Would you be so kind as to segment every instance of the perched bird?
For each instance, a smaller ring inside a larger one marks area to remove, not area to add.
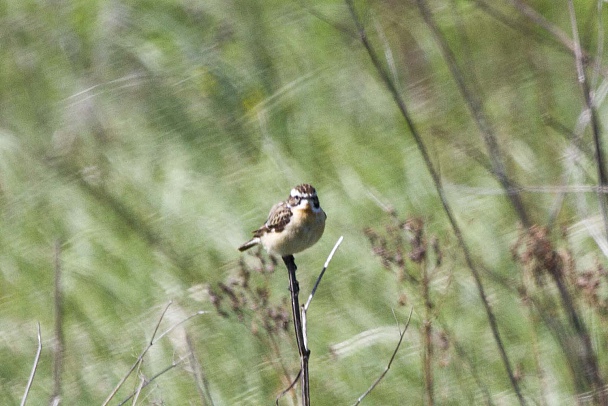
[[[301,184],[292,189],[288,200],[277,203],[273,206],[264,225],[253,232],[254,237],[239,247],[239,251],[244,251],[260,243],[270,254],[278,255],[284,257],[300,252],[312,246],[321,238],[325,227],[326,213],[321,209],[315,188],[308,184]]]

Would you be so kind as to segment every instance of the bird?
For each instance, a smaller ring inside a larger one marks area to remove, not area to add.
[[[264,247],[269,254],[285,257],[301,252],[318,242],[324,231],[327,216],[321,207],[315,188],[309,184],[300,184],[292,189],[288,198],[274,205],[271,209],[265,224],[253,232],[253,238],[240,246],[238,250],[242,252],[260,244]]]

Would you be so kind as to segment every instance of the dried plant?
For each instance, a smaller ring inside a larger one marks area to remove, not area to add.
[[[422,312],[424,319],[421,326],[421,336],[423,343],[423,351],[422,355],[426,403],[430,405],[434,404],[434,393],[433,358],[436,334],[433,324],[435,317],[435,304],[431,297],[431,279],[441,265],[442,257],[438,239],[433,237],[429,244],[425,232],[424,220],[415,217],[404,220],[399,219],[395,211],[389,211],[390,221],[381,232],[369,228],[364,231],[372,247],[372,251],[380,260],[384,268],[392,271],[396,271],[400,285],[411,283],[417,287],[414,291],[421,292],[421,298],[414,298],[415,302],[421,303]],[[399,305],[405,305],[408,301],[403,290],[398,301]],[[434,264],[429,264],[429,245],[435,258]],[[446,333],[442,332],[438,336],[446,338],[445,347],[449,346]],[[412,264],[407,264],[408,259]]]
[[[267,256],[259,249],[250,255],[241,258],[234,273],[216,286],[208,288],[209,297],[218,314],[225,318],[235,318],[249,329],[251,333],[263,343],[265,348],[269,348],[271,352],[270,359],[277,360],[278,363],[273,363],[281,377],[282,387],[289,387],[292,383],[297,372],[291,372],[285,364],[280,343],[289,341],[287,337],[291,322],[290,313],[290,303],[286,295],[278,299],[273,299],[270,281],[275,272],[278,262],[274,256]],[[292,400],[296,402],[295,393],[291,390]]]
[[[211,301],[219,315],[226,318],[236,317],[239,322],[249,325],[252,333],[257,336],[261,327],[270,336],[276,336],[284,333],[288,330],[290,322],[289,311],[289,305],[287,296],[280,298],[277,305],[271,302],[270,276],[276,271],[277,259],[272,256],[266,256],[259,250],[248,259],[253,259],[251,264],[243,258],[239,261],[235,274],[228,277],[225,281],[218,283],[216,287],[209,287],[209,293]]]
[[[608,400],[596,353],[591,341],[590,335],[583,317],[581,304],[583,300],[599,313],[603,311],[601,306],[593,306],[601,303],[599,292],[601,282],[598,278],[602,270],[578,272],[572,253],[565,242],[563,248],[557,248],[558,237],[551,236],[548,229],[536,225],[522,231],[511,251],[516,262],[520,264],[524,271],[524,280],[534,280],[534,286],[525,283],[522,292],[527,303],[533,304],[537,313],[554,335],[561,346],[570,367],[572,378],[579,393],[590,393],[596,404],[607,404]],[[567,242],[566,234],[562,233],[561,240]]]

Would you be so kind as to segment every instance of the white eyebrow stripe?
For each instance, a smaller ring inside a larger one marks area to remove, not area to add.
[[[303,194],[298,191],[294,189],[292,189],[291,194],[290,192],[291,197],[297,197],[309,199],[314,199],[312,198],[316,197],[316,194],[309,194],[307,193]]]
[[[312,189],[312,193],[305,192],[298,189],[298,187],[296,187],[290,190],[290,197],[298,198],[303,198],[310,199],[318,197],[315,189],[311,187],[310,189]],[[299,185],[302,186],[307,186],[305,185]]]

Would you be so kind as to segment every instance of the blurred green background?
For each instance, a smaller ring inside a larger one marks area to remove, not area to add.
[[[130,369],[153,336],[175,327],[155,343],[109,404],[118,404],[137,391],[137,404],[269,405],[296,375],[300,364],[291,326],[275,326],[267,320],[290,320],[284,265],[273,266],[265,253],[240,253],[236,250],[265,219],[271,205],[287,197],[292,186],[307,181],[315,186],[328,217],[325,235],[317,245],[296,257],[302,297],[306,297],[337,238],[345,236],[308,312],[312,404],[352,404],[385,369],[411,308],[414,312],[402,345],[386,377],[362,404],[519,404],[475,283],[413,134],[360,40],[348,4],[340,1],[162,0],[5,0],[0,3],[0,392],[4,404],[18,404],[23,396],[37,348],[37,321],[41,327],[43,349],[27,403],[44,405],[57,395],[62,404],[102,404]],[[478,271],[521,394],[529,404],[551,405],[595,402],[608,372],[606,241],[593,136],[577,76],[569,3],[544,0],[456,0],[408,1],[356,1],[356,13],[385,72],[405,102]],[[605,11],[601,1],[574,1],[574,11],[602,141],[606,112]],[[538,252],[558,257],[570,307]],[[414,254],[411,218],[422,220],[420,247],[429,254],[420,262]],[[590,359],[579,358],[586,331],[600,381],[588,377]],[[498,149],[488,149],[476,115],[481,111]],[[500,162],[513,188],[506,191],[492,163]],[[293,391],[279,401],[281,405],[298,404]],[[440,35],[421,16],[426,6]],[[531,225],[546,227],[545,235],[526,232]],[[141,391],[137,387],[174,364]],[[512,204],[518,195],[527,219]],[[207,312],[176,325],[199,310]],[[571,309],[585,330],[576,327]],[[228,291],[239,296],[231,304]]]

